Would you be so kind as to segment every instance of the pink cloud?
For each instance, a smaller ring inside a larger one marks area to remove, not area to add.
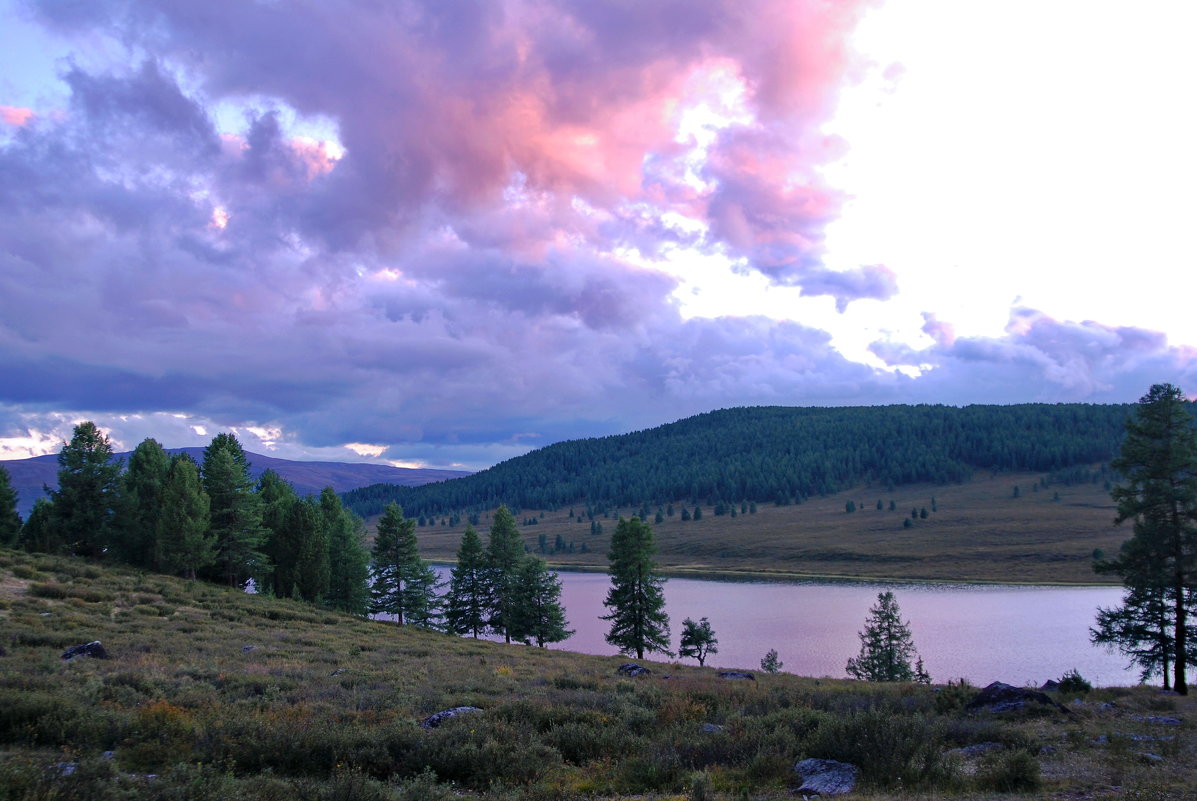
[[[0,120],[9,125],[15,127],[22,127],[29,123],[36,115],[31,109],[4,105],[0,105]]]

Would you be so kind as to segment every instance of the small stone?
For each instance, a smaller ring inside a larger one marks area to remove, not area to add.
[[[246,645],[242,647],[242,651],[244,652],[248,652],[252,651],[256,649],[256,645]]]
[[[339,668],[335,670],[330,674],[333,678],[346,672],[346,669],[342,668]]]
[[[52,767],[56,769],[61,776],[70,776],[74,774],[78,768],[78,762],[56,762]]]
[[[1148,716],[1144,717],[1136,717],[1136,720],[1159,725],[1176,726],[1180,725],[1182,721],[1179,719],[1174,717],[1160,716]]]
[[[441,711],[430,716],[421,721],[421,726],[426,729],[433,729],[437,727],[447,720],[460,715],[474,713],[484,711],[479,708],[470,706],[462,706]]]
[[[101,757],[106,760],[113,760],[115,757],[115,752],[111,750],[106,751],[102,752]]]
[[[710,723],[703,723],[702,730],[707,733],[715,733],[719,732],[724,731],[725,727],[722,725]]]
[[[1039,753],[1042,756],[1049,756],[1055,754],[1057,750],[1054,746],[1049,745],[1045,745],[1040,748]]]
[[[966,757],[973,757],[980,756],[991,751],[1004,749],[1002,744],[995,742],[989,741],[973,745],[950,750],[948,754],[957,754]]]
[[[1148,752],[1143,752],[1139,754],[1139,758],[1142,763],[1150,765],[1161,764],[1164,760],[1162,756]]]

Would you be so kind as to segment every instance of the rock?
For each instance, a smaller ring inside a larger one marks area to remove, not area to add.
[[[1180,694],[1176,691],[1172,689],[1161,689],[1157,691],[1157,695],[1170,696],[1179,696]]]
[[[346,668],[339,668],[330,674],[331,677],[335,677],[342,674],[346,672]]]
[[[1117,704],[1112,701],[1102,703],[1098,710],[1103,711],[1109,711],[1117,708]]]
[[[77,762],[67,762],[66,761],[54,763],[52,766],[60,776],[71,776],[76,772],[79,766]]]
[[[1160,716],[1147,716],[1145,717],[1136,717],[1135,719],[1145,722],[1159,725],[1176,726],[1180,725],[1182,721],[1179,719],[1174,717]]]
[[[980,756],[991,751],[1004,749],[1002,744],[995,742],[989,741],[973,745],[950,750],[946,753],[960,755],[964,757],[973,757]]]
[[[725,727],[722,725],[710,723],[709,722],[703,724],[702,728],[703,732],[710,733],[715,733],[724,731]]]
[[[652,674],[651,670],[635,663],[625,663],[617,668],[616,673],[632,677]]]
[[[755,681],[754,673],[741,671],[720,671],[718,674],[719,677],[724,679],[743,680],[748,680]]]
[[[1148,752],[1143,752],[1138,755],[1141,762],[1145,764],[1152,765],[1162,763],[1164,760],[1162,756]]]
[[[71,661],[76,658],[83,657],[89,657],[99,659],[107,659],[111,657],[102,645],[100,641],[96,640],[85,644],[79,645],[69,648],[61,654],[61,659],[65,661]]]
[[[1059,682],[1053,679],[1048,679],[1040,688],[1040,690],[1045,691],[1057,691],[1059,688]]]
[[[484,711],[479,708],[470,706],[462,706],[441,711],[430,716],[421,721],[421,726],[426,729],[432,729],[436,728],[448,719],[464,714],[474,713]]]
[[[839,795],[851,792],[854,788],[859,775],[859,769],[851,764],[830,760],[810,758],[800,761],[795,766],[794,770],[798,775],[801,783],[795,792],[823,795]]]
[[[993,682],[978,693],[964,708],[969,711],[984,711],[992,713],[1000,713],[1022,709],[1029,702],[1046,705],[1059,710],[1067,712],[1066,708],[1053,700],[1043,692],[1027,688],[1019,688],[1000,682]]]
[[[1042,756],[1049,756],[1055,754],[1057,750],[1054,746],[1048,745],[1043,745],[1039,750],[1039,754]]]
[[[244,645],[241,650],[247,653],[252,651],[256,649],[256,645]]]

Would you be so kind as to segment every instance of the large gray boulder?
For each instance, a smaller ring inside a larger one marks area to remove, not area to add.
[[[433,729],[438,727],[447,720],[465,714],[477,713],[483,711],[479,708],[471,706],[461,706],[441,711],[430,716],[421,721],[421,726],[426,729]]]
[[[616,672],[617,674],[632,677],[652,674],[651,670],[635,663],[626,663],[619,666]]]
[[[800,785],[794,792],[801,794],[812,794],[822,796],[847,794],[854,789],[859,775],[859,769],[853,764],[824,759],[810,758],[798,762],[793,770],[798,774]]]
[[[755,677],[753,673],[744,671],[718,671],[718,676],[723,679],[740,680],[746,680],[755,681]]]
[[[981,711],[993,713],[1001,713],[1023,709],[1029,703],[1045,705],[1068,713],[1068,709],[1052,699],[1043,692],[1033,689],[1016,687],[1000,682],[993,682],[978,693],[964,708],[969,711]]]
[[[99,640],[71,647],[62,653],[61,659],[68,662],[77,658],[86,657],[98,659],[106,659],[110,658],[109,654]]]

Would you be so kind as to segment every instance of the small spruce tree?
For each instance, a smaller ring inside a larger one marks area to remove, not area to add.
[[[901,620],[899,608],[893,592],[885,591],[878,595],[877,604],[871,608],[864,630],[859,633],[861,648],[859,655],[848,660],[846,670],[851,677],[861,680],[878,682],[901,681],[913,681],[917,677],[911,660],[918,657],[907,622]]]

